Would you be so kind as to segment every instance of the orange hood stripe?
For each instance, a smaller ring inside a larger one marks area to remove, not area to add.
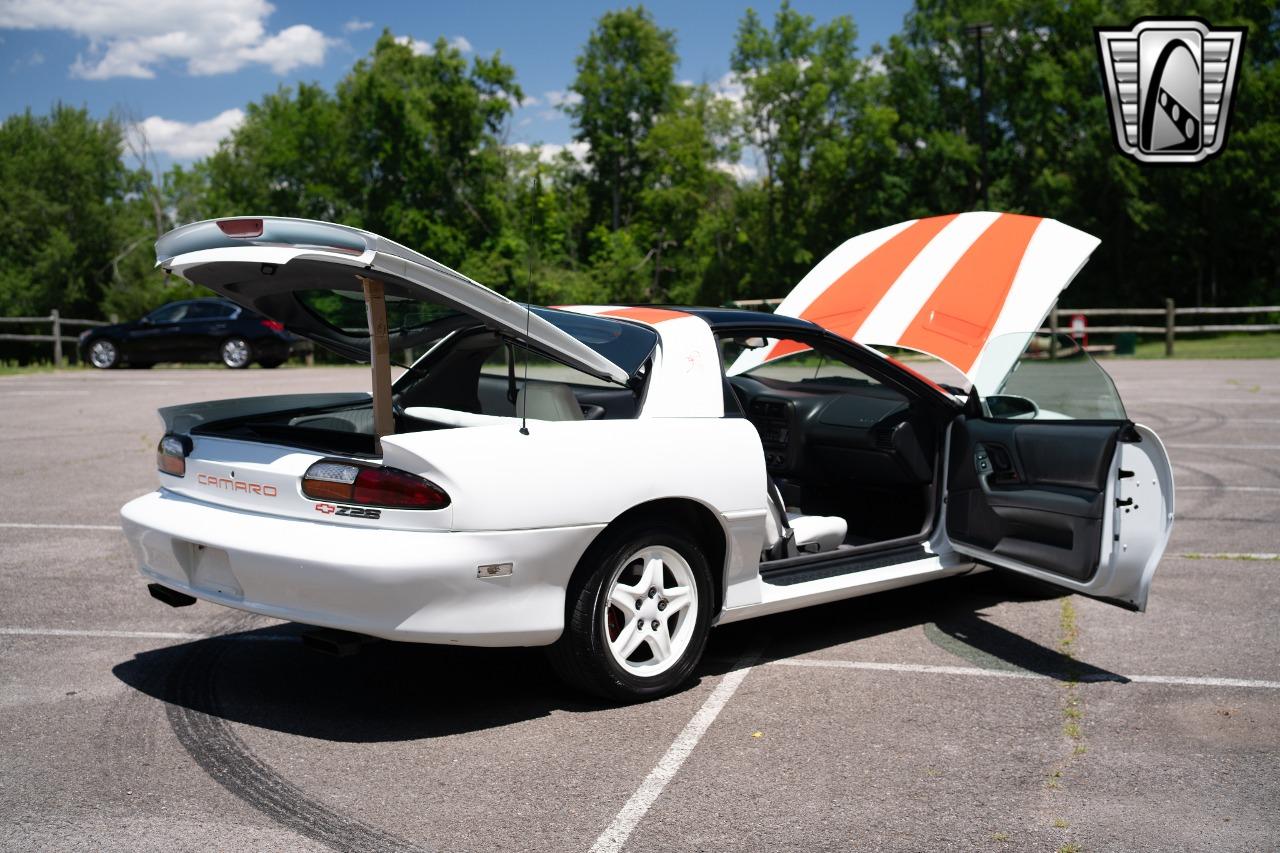
[[[956,218],[954,214],[917,220],[853,265],[828,286],[799,314],[800,318],[808,320],[844,338],[853,339],[870,312],[877,306],[907,267],[947,224]],[[779,341],[765,359],[769,360],[809,349],[793,341]]]
[[[900,338],[898,345],[929,353],[946,361],[965,374],[971,369],[982,351],[1003,307],[1028,245],[1042,218],[1003,213],[974,242],[942,280]]]

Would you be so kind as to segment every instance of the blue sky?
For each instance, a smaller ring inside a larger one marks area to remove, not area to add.
[[[625,3],[569,2],[542,4],[527,2],[269,2],[255,0],[0,0],[0,109],[5,116],[28,108],[43,113],[58,101],[86,107],[97,116],[119,109],[141,120],[163,163],[191,160],[210,149],[238,119],[241,108],[281,85],[311,80],[331,88],[359,57],[366,55],[383,28],[429,43],[442,35],[473,55],[500,53],[515,69],[530,103],[516,111],[509,130],[509,142],[565,144],[573,130],[557,107],[574,75],[574,59],[598,16]],[[645,4],[661,26],[676,30],[680,60],[678,79],[715,83],[726,74],[736,26],[748,5],[770,21],[779,4],[659,0]],[[850,13],[858,26],[860,55],[898,31],[911,4],[905,0],[837,2],[796,0],[793,7],[822,21]]]

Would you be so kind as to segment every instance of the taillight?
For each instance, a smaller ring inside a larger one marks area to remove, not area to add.
[[[285,328],[284,324],[273,320],[265,319],[261,321],[261,325],[269,329],[274,332],[283,332]]]
[[[190,450],[190,440],[184,436],[170,435],[164,435],[157,447],[157,464],[158,470],[164,473],[180,477],[185,476],[185,459]]]
[[[259,218],[238,218],[232,219],[218,220],[217,225],[222,232],[228,236],[240,238],[249,238],[261,236],[263,229],[263,220]]]
[[[447,507],[450,503],[450,497],[435,484],[421,477],[397,469],[362,465],[332,460],[322,460],[311,465],[302,478],[302,493],[310,499],[392,508],[433,510]]]

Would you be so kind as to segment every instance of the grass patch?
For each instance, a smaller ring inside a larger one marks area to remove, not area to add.
[[[1201,359],[1251,359],[1280,358],[1280,333],[1232,333],[1212,336],[1189,336],[1175,338],[1174,358]],[[1136,345],[1134,357],[1141,359],[1165,358],[1165,345],[1163,337],[1145,336]]]
[[[47,373],[66,370],[78,370],[80,366],[56,368],[50,363],[41,363],[21,365],[14,361],[0,362],[0,375],[13,375]]]

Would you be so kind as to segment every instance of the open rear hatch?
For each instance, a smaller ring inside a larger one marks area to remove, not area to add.
[[[362,362],[370,359],[370,335],[361,281],[363,276],[381,281],[386,292],[388,344],[392,350],[408,349],[440,335],[440,321],[478,322],[512,337],[525,341],[548,355],[600,379],[626,385],[640,364],[621,365],[607,355],[605,345],[594,348],[546,319],[545,312],[533,311],[425,256],[375,234],[347,226],[290,218],[256,217],[204,221],[177,228],[156,243],[158,265],[272,319],[335,352]]]

